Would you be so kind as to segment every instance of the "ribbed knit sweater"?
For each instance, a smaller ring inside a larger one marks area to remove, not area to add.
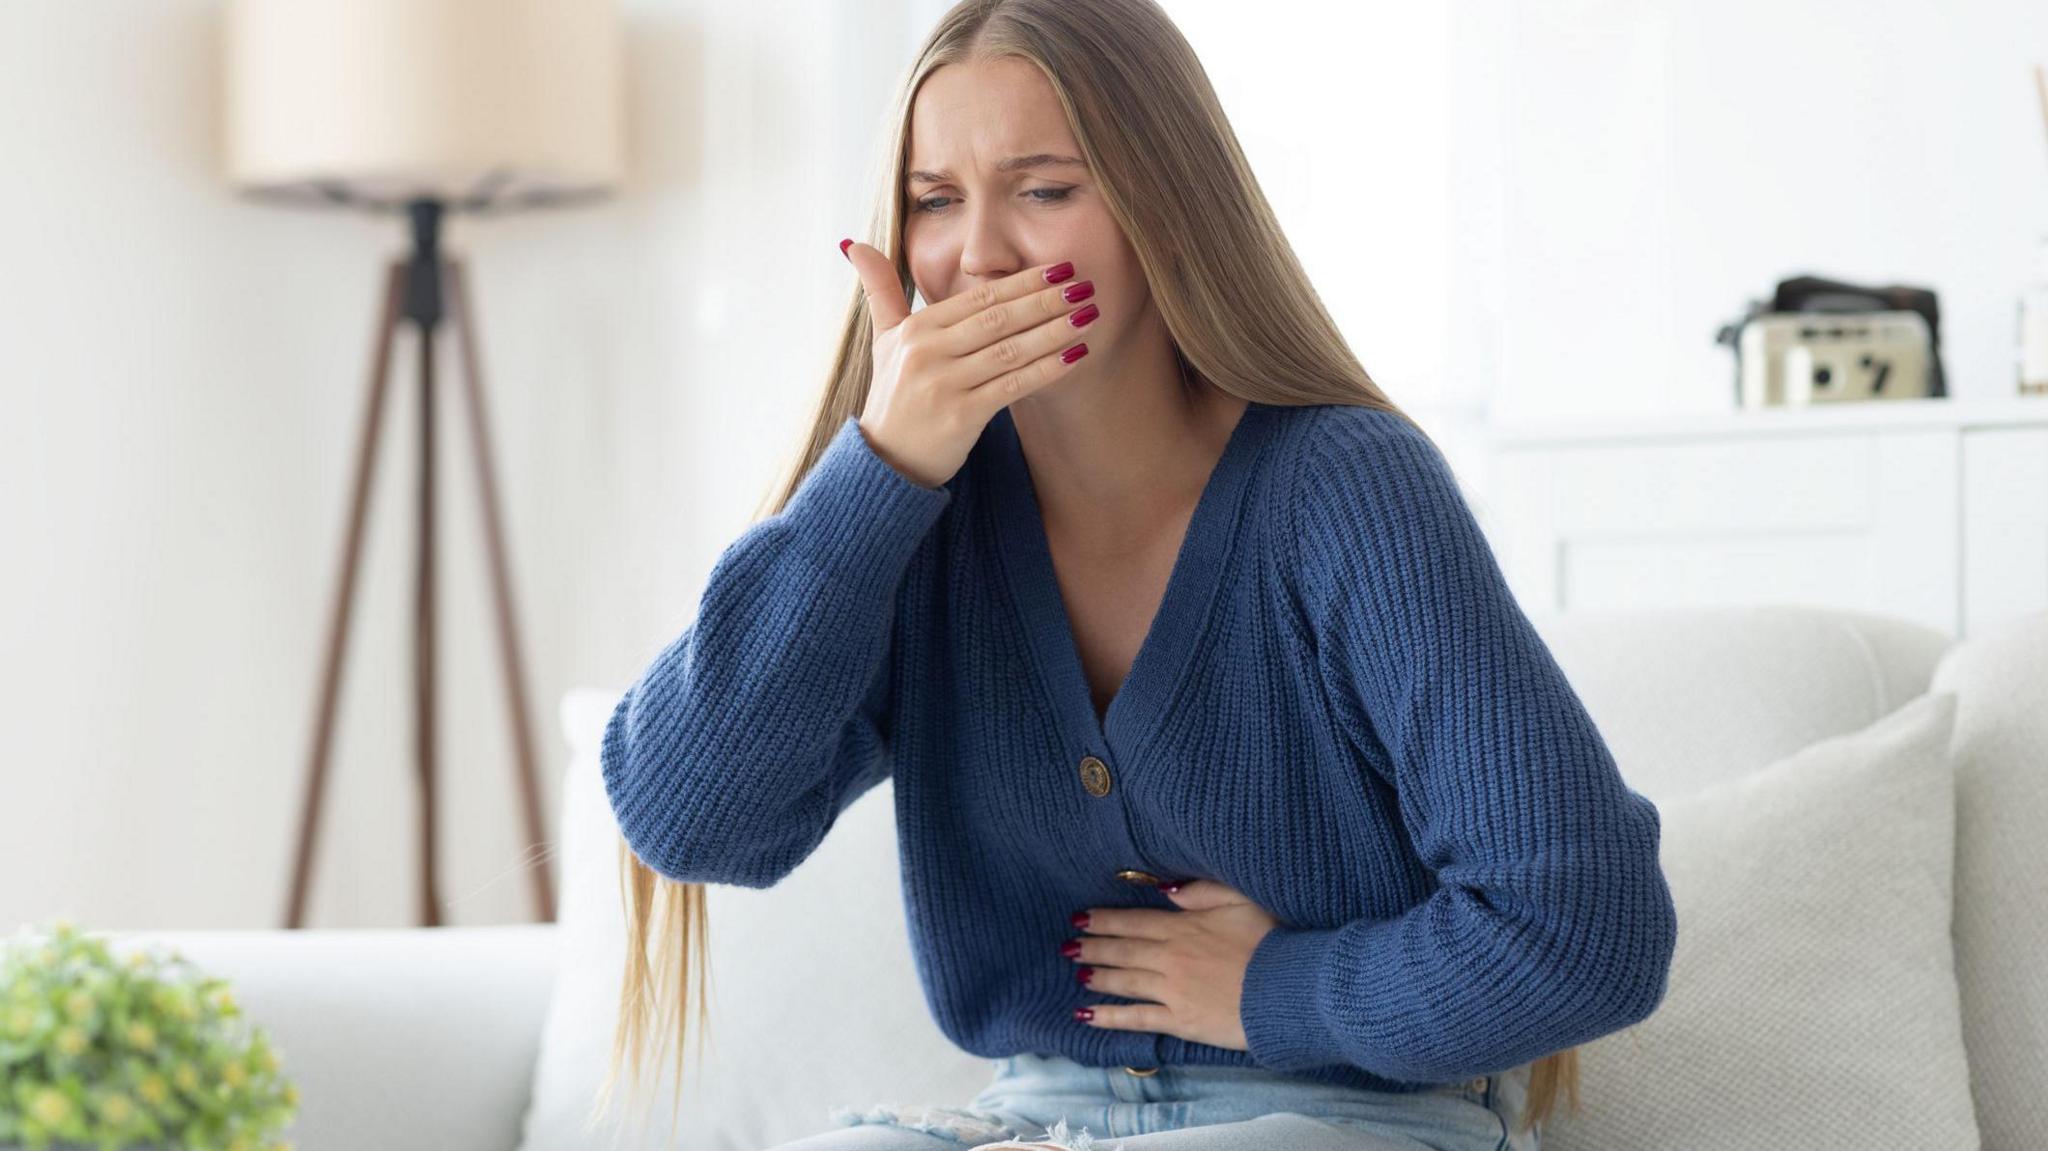
[[[1244,410],[1200,497],[1155,618],[1105,717],[1096,711],[1060,593],[1026,457],[1007,408],[997,414],[951,481],[926,488],[883,461],[850,416],[780,514],[752,523],[716,560],[693,620],[626,691],[603,734],[601,774],[624,837],[641,862],[672,880],[770,888],[810,856],[850,802],[891,778],[908,925],[923,993],[939,1029],[962,1050],[984,1057],[1053,1052],[1092,1066],[1250,1065],[1315,1080],[1403,1093],[1507,1069],[1641,1021],[1662,1001],[1678,923],[1660,862],[1658,810],[1625,784],[1600,732],[1514,597],[1442,454],[1401,416],[1364,406],[1252,404]],[[1075,910],[1106,905],[1178,910],[1144,875],[1225,882],[1277,918],[1244,973],[1240,1016],[1249,1052],[1076,1020],[1078,1005],[1141,1002],[1088,989],[1059,950]]]

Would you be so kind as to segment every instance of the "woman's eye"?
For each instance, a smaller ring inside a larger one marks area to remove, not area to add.
[[[1034,198],[1037,203],[1053,203],[1067,199],[1073,188],[1044,188],[1027,190],[1023,195]],[[927,198],[917,201],[914,210],[918,212],[930,213],[939,210],[932,205],[951,199],[941,196]],[[1044,199],[1035,199],[1042,194],[1046,195]]]

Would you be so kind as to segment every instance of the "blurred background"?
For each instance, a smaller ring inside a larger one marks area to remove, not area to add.
[[[1779,563],[1816,573],[1794,592],[1886,607],[1892,587],[1859,576],[1891,551],[1795,549],[1745,567],[1736,551],[1628,554],[1560,586],[1561,500],[1533,522],[1490,494],[1511,465],[1563,488],[1572,468],[1556,429],[1696,430],[1734,451],[1735,351],[1715,335],[1782,279],[1804,274],[1938,292],[1946,395],[1873,423],[1886,475],[1856,473],[1854,492],[1932,492],[1925,537],[1879,524],[1884,549],[1936,559],[1904,595],[1905,612],[1960,632],[2048,601],[2048,423],[2021,384],[2020,320],[2048,228],[2048,141],[2032,69],[2048,52],[2048,8],[2036,3],[1604,0],[1309,3],[1160,0],[1193,43],[1302,262],[1369,373],[1444,442],[1522,587],[1556,605],[1609,579],[1615,603],[1667,585],[1693,601],[1771,591]],[[109,929],[271,927],[283,921],[385,267],[408,250],[401,221],[359,213],[291,211],[236,195],[224,169],[223,4],[209,0],[0,0],[0,484],[0,716],[0,925],[64,916]],[[573,208],[445,221],[441,238],[471,285],[543,810],[552,829],[563,754],[556,702],[578,684],[622,689],[691,618],[709,565],[751,519],[804,433],[855,278],[835,245],[865,231],[891,90],[944,5],[937,0],[626,1],[621,6],[624,169],[610,196]],[[333,734],[308,925],[399,926],[418,922],[411,640],[419,381],[404,338],[395,357]],[[547,857],[520,822],[483,533],[450,339],[443,342],[438,582],[441,922],[490,925],[536,918],[528,871]],[[1709,473],[1687,507],[1784,487],[1737,458],[1726,488]],[[1980,460],[1957,452],[1980,419],[1997,446]],[[1775,412],[1826,429],[1863,428],[1848,415]],[[1688,583],[1676,553],[1730,578]],[[1678,449],[1648,438],[1645,468]]]

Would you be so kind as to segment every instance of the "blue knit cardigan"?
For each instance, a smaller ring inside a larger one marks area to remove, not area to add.
[[[1443,456],[1403,417],[1372,407],[1252,403],[1245,409],[1201,495],[1154,621],[1105,717],[1095,710],[1058,587],[1029,470],[1008,409],[997,414],[954,479],[929,489],[886,464],[848,417],[784,510],[747,528],[715,562],[693,621],[622,696],[602,738],[602,776],[622,833],[638,859],[670,880],[769,888],[809,857],[850,802],[892,778],[905,910],[922,990],[938,1027],[958,1048],[985,1057],[1054,1052],[1092,1066],[1253,1065],[1303,1078],[1403,1093],[1507,1069],[1644,1020],[1664,997],[1677,920],[1660,862],[1657,808],[1626,786],[1602,736],[1514,597]],[[1249,1052],[1077,1021],[1078,1005],[1138,1002],[1081,986],[1059,948],[1082,907],[1175,908],[1150,878],[1211,878],[1238,889],[1280,921],[1252,954],[1240,999]]]

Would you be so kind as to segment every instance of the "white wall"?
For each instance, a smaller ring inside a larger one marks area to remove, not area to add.
[[[18,160],[0,186],[0,532],[11,562],[0,564],[0,926],[64,914],[105,929],[276,925],[283,910],[382,264],[404,250],[396,222],[253,207],[234,200],[216,176],[216,6],[211,0],[0,2],[0,153]],[[1959,394],[2006,391],[2013,302],[2048,195],[2025,51],[2048,42],[2047,14],[2016,0],[1923,10],[1899,0],[1868,5],[1468,0],[1451,5],[1267,3],[1252,21],[1212,0],[1165,0],[1206,64],[1298,254],[1366,367],[1396,399],[1449,431],[1483,413],[1723,408],[1731,369],[1710,336],[1744,301],[1795,270],[1923,283],[1943,292],[1952,384]],[[713,560],[750,519],[806,424],[853,278],[835,243],[864,224],[879,116],[940,0],[781,0],[765,5],[629,0],[633,178],[605,207],[450,226],[474,285],[544,794],[552,813],[561,753],[554,702],[574,684],[622,687],[688,622]],[[311,922],[321,926],[413,923],[415,875],[409,678],[416,397],[410,339],[399,345],[342,696]],[[527,920],[533,853],[519,831],[476,506],[452,354],[443,363],[440,590],[443,919],[457,924]]]
[[[0,928],[66,913],[92,928],[268,926],[282,921],[383,266],[406,246],[397,221],[248,206],[217,178],[217,5],[201,0],[0,3],[0,154],[21,159],[0,189],[0,523],[10,562],[0,565],[0,821]],[[562,757],[554,703],[574,684],[624,685],[692,615],[704,573],[768,488],[804,424],[854,278],[835,245],[863,225],[876,120],[929,2],[780,0],[773,6],[638,0],[627,5],[634,175],[620,198],[600,208],[450,224],[447,240],[470,268],[542,781],[551,814]],[[418,392],[411,335],[397,346],[339,710],[310,920],[314,926],[415,923],[416,875],[410,671]],[[452,333],[443,332],[439,418],[441,864],[445,923],[522,921],[532,916],[504,705]]]
[[[1198,55],[1293,249],[1366,372],[1398,403],[1420,413],[1459,406],[1446,370],[1446,244],[1450,219],[1447,158],[1451,143],[1445,128],[1450,23],[1437,5],[1379,2],[1341,5],[1280,4],[1263,8],[1255,20],[1234,0],[1162,0]]]
[[[1791,275],[1922,286],[1939,292],[1949,389],[1958,398],[2013,395],[2016,298],[2048,221],[2048,143],[2029,68],[2048,63],[2048,5],[2010,0],[1949,4],[1657,0],[1462,0],[1454,9],[1454,60],[1489,63],[1458,117],[1488,130],[1462,134],[1472,170],[1498,173],[1497,225],[1484,197],[1468,198],[1452,260],[1486,269],[1469,317],[1498,417],[1725,410],[1733,406],[1733,354],[1712,342],[1716,329]]]

